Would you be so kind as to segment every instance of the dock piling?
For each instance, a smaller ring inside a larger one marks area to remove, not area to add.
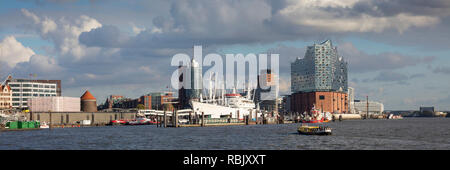
[[[52,114],[53,113],[49,112],[50,121],[49,126],[49,130],[53,129],[52,128]]]
[[[164,128],[167,128],[167,115],[165,110],[164,113]]]
[[[205,123],[204,120],[204,112],[202,112],[202,117],[201,118],[202,122],[201,120],[201,126],[203,127]]]
[[[159,117],[160,116],[156,115],[156,124],[158,128],[159,126],[160,121],[159,123]]]
[[[176,110],[174,110],[174,119],[175,117],[174,121],[175,123],[174,124],[175,128],[178,127],[178,114]]]
[[[189,124],[192,124],[192,112],[189,112]]]

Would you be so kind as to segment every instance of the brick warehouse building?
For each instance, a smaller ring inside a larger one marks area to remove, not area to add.
[[[347,64],[342,57],[338,56],[336,47],[333,47],[331,41],[328,40],[320,44],[315,44],[311,46],[308,46],[304,59],[297,58],[291,65],[291,90],[293,93],[291,96],[291,111],[301,113],[310,111],[313,106],[326,112],[337,113],[348,113],[348,97],[347,93],[348,89],[347,76]]]
[[[144,109],[163,110],[165,104],[169,102],[172,102],[173,96],[173,92],[156,92],[140,96],[140,97],[135,99],[127,98],[117,95],[111,95],[106,99],[105,103],[99,106],[99,110],[117,108],[128,109],[137,108],[140,103],[144,106]],[[170,111],[173,108],[169,108]]]
[[[329,112],[333,113],[335,111],[341,113],[348,113],[348,104],[347,99],[348,97],[346,93],[336,92],[308,92],[306,93],[295,93],[291,95],[291,111],[297,112],[301,113],[310,111],[313,105],[318,109],[323,109],[324,112]]]

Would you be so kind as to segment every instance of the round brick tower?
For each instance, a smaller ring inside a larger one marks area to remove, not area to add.
[[[81,111],[86,112],[97,112],[97,108],[96,99],[88,90],[81,96]]]

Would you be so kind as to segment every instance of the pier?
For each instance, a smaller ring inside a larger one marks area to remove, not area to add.
[[[299,113],[290,112],[280,113],[280,115],[273,112],[264,112],[264,114],[252,114],[244,116],[239,119],[232,114],[228,115],[224,115],[220,118],[211,118],[210,114],[195,112],[190,109],[175,110],[174,109],[169,111],[155,110],[145,114],[138,112],[36,112],[24,113],[27,118],[27,121],[36,121],[45,122],[52,128],[65,128],[88,127],[114,125],[131,125],[133,124],[115,123],[111,123],[115,120],[134,121],[139,117],[145,116],[148,120],[152,120],[152,123],[137,125],[155,125],[159,128],[162,127],[166,128],[191,127],[230,126],[254,125],[271,124],[284,124],[297,123],[301,122],[301,117]],[[351,120],[360,119],[385,119],[386,115],[371,115],[365,118],[365,115],[355,114],[333,114],[333,121]],[[89,122],[87,124],[83,122]]]
[[[83,126],[103,126],[109,123],[113,120],[126,119],[130,120],[136,118],[136,113],[130,112],[31,112],[25,114],[27,118],[27,121],[34,121],[47,122],[50,128],[55,127],[78,127],[78,125]],[[90,122],[89,124],[84,124],[83,121]]]

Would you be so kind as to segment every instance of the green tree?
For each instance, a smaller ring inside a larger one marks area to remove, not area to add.
[[[137,107],[137,109],[141,110],[145,109],[145,105],[141,104],[138,104]]]
[[[173,105],[170,103],[166,103],[164,104],[163,105],[163,110],[167,111],[171,111],[169,110],[173,109]]]

